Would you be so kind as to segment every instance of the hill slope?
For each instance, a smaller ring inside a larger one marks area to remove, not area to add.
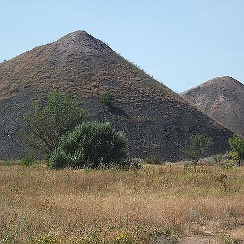
[[[177,160],[184,157],[184,153],[190,134],[203,133],[213,137],[216,143],[211,152],[215,153],[225,151],[228,147],[227,140],[230,136],[231,132],[219,125],[206,115],[199,111],[179,95],[173,92],[165,86],[146,74],[134,65],[127,61],[102,42],[83,31],[77,31],[67,35],[52,43],[37,47],[14,58],[0,65],[0,134],[1,158],[18,158],[28,151],[18,134],[19,129],[23,126],[22,116],[30,109],[33,101],[39,99],[44,101],[49,91],[55,89],[76,94],[83,102],[84,107],[93,119],[100,121],[109,121],[119,130],[124,131],[128,139],[130,152],[133,157],[147,157],[151,155],[157,155],[164,160]],[[99,96],[108,90],[115,98],[114,106],[110,108],[102,107]]]
[[[204,83],[181,94],[186,99],[194,104],[203,111],[207,113],[208,115],[234,132],[244,137],[244,85],[238,81],[231,77],[225,76],[223,77],[218,77],[210,80]]]

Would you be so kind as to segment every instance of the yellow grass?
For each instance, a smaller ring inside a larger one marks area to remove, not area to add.
[[[224,170],[217,166],[206,166],[199,168],[196,174],[192,168],[184,169],[183,165],[147,166],[135,171],[109,170],[74,170],[68,169],[57,171],[50,170],[41,165],[29,167],[14,165],[9,166],[0,165],[0,243],[115,243],[156,243],[156,239],[162,236],[176,238],[187,235],[198,234],[208,231],[215,233],[238,226],[244,222],[244,167],[235,167],[228,170]]]

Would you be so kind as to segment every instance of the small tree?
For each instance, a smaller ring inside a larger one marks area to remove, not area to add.
[[[49,166],[56,169],[61,168],[67,167],[67,166],[75,168],[84,167],[96,168],[101,167],[109,167],[112,165],[122,166],[125,162],[128,156],[128,152],[126,140],[124,135],[120,132],[116,132],[109,123],[88,122],[79,125],[66,135],[62,137],[59,145],[56,149],[51,155],[49,161]]]
[[[196,166],[200,158],[204,155],[206,151],[213,143],[213,142],[212,138],[199,134],[195,134],[197,135],[192,135],[190,138],[190,143],[189,147],[185,152],[186,155],[193,161],[195,170],[196,172]]]
[[[239,165],[243,163],[242,162],[244,159],[244,139],[240,138],[238,135],[234,134],[233,137],[228,140],[229,143],[232,150],[231,153],[233,159],[237,161]]]
[[[65,134],[71,130],[78,124],[82,123],[85,118],[85,114],[84,109],[81,108],[81,105],[77,98],[68,94],[62,95],[56,90],[48,95],[47,102],[45,105],[41,106],[41,102],[35,102],[32,107],[32,110],[24,117],[24,121],[26,126],[26,130],[21,132],[28,144],[34,148],[39,150],[42,154],[49,155],[56,148],[62,135]]]

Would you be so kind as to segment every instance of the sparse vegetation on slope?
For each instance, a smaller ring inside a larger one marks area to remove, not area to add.
[[[209,115],[209,116],[225,126],[235,133],[243,137],[244,135],[244,123],[243,125],[244,117],[244,85],[235,79],[231,77],[227,76],[217,77],[189,90],[182,93],[181,95],[190,102]]]
[[[123,131],[128,139],[129,152],[134,157],[146,158],[152,156],[156,156],[164,160],[175,161],[185,157],[184,152],[187,146],[188,138],[193,134],[205,134],[213,138],[215,144],[210,153],[224,153],[229,147],[227,140],[232,134],[231,132],[216,123],[206,115],[196,109],[181,97],[131,63],[126,60],[101,41],[93,37],[84,31],[77,31],[67,35],[52,43],[38,47],[4,63],[0,64],[0,113],[2,117],[0,121],[0,136],[1,154],[2,159],[13,158],[19,158],[28,152],[16,133],[23,125],[22,116],[30,111],[30,105],[36,100],[46,101],[48,92],[58,89],[59,91],[74,95],[81,101],[84,108],[94,121],[109,122],[118,131]],[[108,91],[114,99],[111,106],[102,106],[100,98]]]

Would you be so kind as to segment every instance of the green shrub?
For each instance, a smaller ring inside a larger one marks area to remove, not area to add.
[[[59,146],[54,150],[49,159],[48,164],[51,168],[57,169],[66,167],[79,168],[87,168],[110,167],[114,165],[118,166],[122,166],[124,165],[128,155],[127,143],[124,135],[120,132],[116,132],[109,123],[86,122],[88,123],[83,123],[75,127],[71,132],[66,135],[62,136]]]
[[[35,158],[31,155],[28,155],[24,156],[22,159],[21,157],[20,164],[24,166],[28,166],[32,165],[36,162]]]
[[[213,155],[212,157],[216,164],[220,164],[223,160],[224,156],[223,154],[215,154],[217,155]]]
[[[127,160],[129,168],[132,169],[138,169],[142,168],[142,164],[143,160],[137,158],[133,158],[128,160]]]
[[[163,163],[161,162],[159,157],[157,156],[151,156],[145,159],[144,160],[145,163],[148,164],[159,164]]]
[[[104,92],[103,94],[102,92],[100,99],[101,103],[105,106],[112,106],[113,104],[114,99],[111,93],[109,92]]]
[[[14,164],[12,160],[4,160],[3,163],[3,165],[8,166],[10,166]]]
[[[230,153],[231,153],[232,157],[233,160],[238,162],[239,165],[241,165],[244,160],[244,139],[243,139],[237,135],[234,134],[233,137],[228,140],[229,143],[232,150]]]
[[[233,161],[227,160],[229,161],[225,161],[220,164],[220,166],[221,168],[226,170],[231,169],[238,164]]]

